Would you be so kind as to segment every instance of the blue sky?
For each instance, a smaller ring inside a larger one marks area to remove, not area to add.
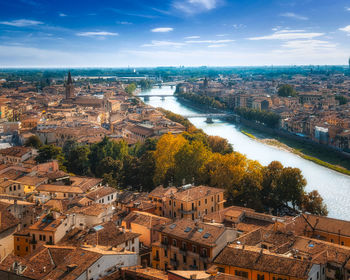
[[[142,1],[130,0],[94,0],[67,0],[1,0],[0,5],[0,67],[103,67],[180,66],[195,66],[204,65],[211,66],[270,65],[346,64],[350,54],[350,0],[158,0],[146,0]]]

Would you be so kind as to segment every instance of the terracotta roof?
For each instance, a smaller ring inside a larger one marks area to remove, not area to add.
[[[36,191],[50,192],[69,193],[75,193],[80,194],[84,193],[82,189],[80,187],[72,186],[60,185],[48,184],[44,184],[39,186],[36,188]]]
[[[0,202],[0,233],[5,231],[11,228],[15,227],[19,224],[19,220],[12,215],[12,214],[8,212],[7,207],[10,205],[3,203]]]
[[[33,230],[52,231],[56,231],[58,226],[62,223],[65,218],[66,220],[66,216],[64,215],[58,216],[60,217],[55,218],[51,215],[43,215],[38,221],[29,227],[29,230]]]
[[[158,197],[158,198],[162,198],[171,194],[172,193],[176,193],[178,191],[176,187],[172,187],[164,188],[163,186],[159,186],[157,187],[149,193],[149,196]]]
[[[72,182],[72,186],[77,186],[81,188],[84,192],[86,192],[93,188],[102,183],[102,179],[97,178],[85,177],[71,176],[70,179]]]
[[[16,147],[11,147],[0,150],[0,154],[3,156],[8,156],[21,157],[29,152],[30,152],[33,150],[30,148],[18,146],[14,146]]]
[[[0,269],[4,271],[12,270],[12,265],[16,262],[25,268],[21,275],[31,279],[72,280],[76,279],[94,263],[101,257],[101,254],[78,248],[59,246],[49,246],[47,245],[42,247],[37,251],[30,255],[25,257],[20,257],[12,255],[8,256],[0,265]],[[72,269],[67,269],[68,265]]]
[[[95,245],[111,247],[116,247],[126,242],[127,241],[131,240],[140,236],[140,234],[127,231],[123,232],[120,228],[118,228],[114,222],[109,222],[98,225],[103,228],[98,231],[98,235],[93,229],[87,230],[81,230],[75,229],[66,235],[62,241],[60,242],[61,244],[72,245],[76,246],[85,244],[88,245]],[[98,237],[98,245],[97,242],[97,235]]]
[[[180,190],[174,194],[174,198],[178,200],[185,201],[191,201],[200,199],[208,196],[213,195],[220,193],[225,191],[222,189],[209,187],[207,186],[196,186],[185,190]]]
[[[237,267],[246,269],[250,269],[263,272],[266,272],[303,279],[308,279],[308,274],[312,266],[312,263],[308,261],[296,259],[272,253],[262,249],[246,246],[243,250],[242,246],[234,245],[228,245],[223,250],[215,259],[213,263],[224,265]]]
[[[162,233],[175,237],[191,241],[196,243],[203,244],[209,246],[216,246],[216,240],[225,232],[226,228],[221,225],[216,225],[200,222],[196,222],[192,220],[182,219],[170,224],[166,225],[159,225],[154,227],[154,229]]]
[[[151,228],[155,225],[162,224],[170,223],[171,219],[166,218],[151,214],[146,212],[134,211],[130,213],[122,220],[126,223],[132,223],[144,226],[150,228]]]
[[[122,273],[126,278],[127,280],[130,276],[131,279],[137,279],[156,280],[167,280],[168,276],[166,272],[153,268],[149,267],[145,268],[143,268],[140,266],[136,266],[132,267],[125,267],[121,268]],[[122,279],[120,278],[108,278],[106,277],[101,279],[105,280]]]
[[[16,181],[22,184],[26,185],[30,185],[35,186],[40,184],[45,183],[49,180],[48,179],[47,177],[43,177],[31,176],[27,175],[20,178],[16,179]]]
[[[302,214],[300,218],[302,220],[304,219],[307,230],[317,230],[335,234],[345,235],[350,237],[350,221],[346,221],[327,217],[322,216],[310,215]]]
[[[68,213],[73,213],[85,215],[90,216],[98,216],[103,213],[107,211],[109,208],[109,206],[102,204],[101,204],[98,203],[87,206],[79,207],[76,206],[68,210]]]
[[[110,187],[102,186],[88,193],[87,194],[86,196],[91,199],[95,201],[102,197],[112,194],[116,193],[118,191],[114,188]]]

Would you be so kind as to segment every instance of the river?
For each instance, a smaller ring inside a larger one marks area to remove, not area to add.
[[[306,191],[317,190],[324,199],[329,211],[329,217],[347,220],[350,220],[350,177],[321,166],[300,157],[290,152],[273,147],[259,142],[252,139],[240,132],[238,125],[227,122],[222,120],[214,119],[214,123],[210,124],[206,123],[204,118],[189,118],[192,123],[198,128],[200,128],[209,135],[216,135],[227,139],[233,146],[234,150],[244,154],[249,158],[254,160],[258,160],[261,164],[266,165],[275,160],[279,161],[285,166],[296,167],[302,170],[302,172],[307,181]],[[165,109],[181,115],[190,115],[201,113],[193,108],[185,105],[179,102],[176,97],[172,96],[175,88],[165,87],[160,88],[154,88],[148,91],[142,92],[142,95],[170,95],[170,97],[160,98],[162,97],[149,97],[144,102],[154,107],[161,107]]]

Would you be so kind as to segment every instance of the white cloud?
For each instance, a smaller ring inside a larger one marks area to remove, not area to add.
[[[103,31],[98,31],[100,32],[84,32],[76,33],[77,36],[87,37],[104,36],[117,36],[120,34],[116,33]]]
[[[350,7],[345,7],[346,12],[347,11],[350,11]]]
[[[59,13],[59,16],[62,17],[66,17],[67,15],[63,13]]]
[[[287,12],[287,13],[280,14],[280,16],[285,17],[286,17],[299,20],[308,20],[309,18],[305,16],[299,15],[291,12]]]
[[[157,28],[151,29],[151,32],[160,33],[164,33],[173,31],[174,29],[170,27],[159,27],[161,28]]]
[[[133,22],[123,21],[118,21],[115,23],[123,25],[131,25],[132,23]]]
[[[172,4],[174,8],[182,11],[188,14],[193,14],[214,9],[217,7],[219,1],[217,0],[175,0]]]
[[[220,37],[224,37],[228,35],[229,34],[218,34],[215,36]]]
[[[198,39],[201,37],[199,36],[189,36],[185,37],[185,39]]]
[[[7,21],[1,21],[0,24],[12,26],[19,27],[35,26],[38,25],[43,24],[43,22],[34,20],[22,19],[17,19],[19,20]]]
[[[232,25],[234,29],[242,29],[246,27],[246,25],[242,24],[234,24]]]
[[[186,44],[184,44],[184,43],[168,41],[157,41],[155,40],[150,43],[151,44],[145,44],[141,46],[144,47],[180,47]]]
[[[350,34],[350,25],[347,26],[342,28],[339,28],[340,31],[342,31],[346,32]]]
[[[186,43],[191,44],[220,44],[232,42],[236,41],[235,40],[227,39],[225,40],[191,40],[185,41]]]
[[[211,44],[213,45],[208,45],[208,48],[216,48],[225,47],[228,45],[226,44]]]
[[[217,3],[217,1],[215,0],[188,0],[188,2],[195,5],[199,5],[204,7],[205,9],[210,10],[215,8]]]
[[[282,44],[282,47],[290,49],[299,50],[304,50],[309,49],[313,50],[326,49],[333,49],[337,47],[337,44],[322,40],[316,40],[310,39],[312,40],[296,40],[288,41]]]
[[[277,31],[270,35],[265,36],[253,37],[247,39],[252,40],[285,40],[304,39],[311,39],[317,37],[323,36],[325,34],[323,33],[306,32],[305,30],[279,30],[281,31]]]

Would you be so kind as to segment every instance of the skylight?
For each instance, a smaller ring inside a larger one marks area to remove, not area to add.
[[[170,229],[174,229],[176,226],[176,224],[172,224],[171,226],[170,224]]]
[[[203,238],[207,238],[206,239],[210,237],[212,235],[209,233],[205,233],[203,237]]]
[[[185,232],[189,232],[193,229],[189,227],[188,227],[183,231]]]

